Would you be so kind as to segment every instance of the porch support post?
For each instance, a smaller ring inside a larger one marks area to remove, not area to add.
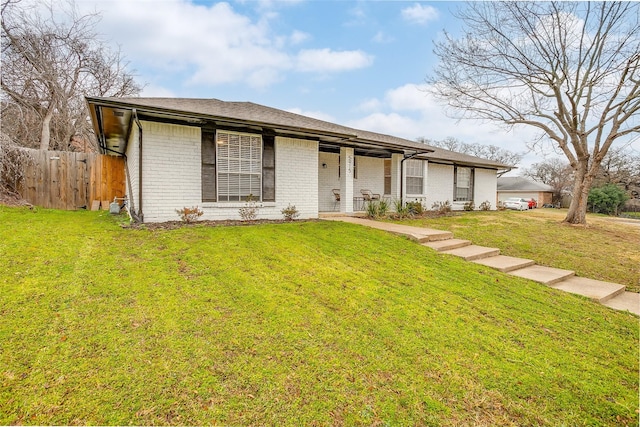
[[[401,185],[404,184],[400,182],[402,175],[400,169],[402,164],[403,154],[392,154],[391,169],[391,194],[392,200],[399,200],[401,193]]]
[[[340,202],[340,212],[347,213],[353,213],[353,178],[354,156],[354,149],[343,147],[340,150],[340,195],[341,193]]]

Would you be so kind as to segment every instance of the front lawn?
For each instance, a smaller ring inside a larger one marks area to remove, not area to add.
[[[404,238],[354,225],[327,221],[228,227],[188,227],[172,230],[122,229],[115,218],[101,212],[68,212],[0,207],[0,424],[203,425],[380,425],[603,426],[638,425],[638,318],[587,300],[452,257],[445,257]]]
[[[536,209],[522,212],[516,211],[492,211],[456,212],[448,216],[433,218],[422,218],[400,221],[405,224],[452,231],[456,238],[467,239],[478,245],[500,248],[501,254],[532,259],[538,264],[575,271],[580,276],[622,284],[626,286],[628,291],[640,292],[640,227],[613,221],[608,216],[588,214],[588,227],[573,226],[562,223],[567,210],[549,209]]]

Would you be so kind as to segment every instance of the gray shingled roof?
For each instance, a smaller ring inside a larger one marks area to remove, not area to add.
[[[419,156],[430,160],[473,165],[499,169],[507,169],[513,166],[439,148],[397,137],[353,128],[249,102],[228,102],[215,99],[173,98],[139,98],[135,97],[125,98],[94,98],[86,97],[89,104],[128,108],[135,108],[141,111],[160,113],[174,113],[184,115],[191,115],[198,118],[233,121],[256,125],[284,127],[284,128],[330,135],[348,137],[363,142],[388,144],[409,150],[419,150],[428,149],[434,152]]]
[[[549,185],[542,183],[534,181],[521,177],[499,177],[497,180],[497,191],[525,191],[548,192],[553,192],[553,188]]]

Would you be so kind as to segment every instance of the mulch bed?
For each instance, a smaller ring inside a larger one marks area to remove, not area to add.
[[[309,219],[288,221],[284,220],[272,220],[263,219],[259,220],[251,220],[247,221],[237,220],[201,220],[189,223],[181,221],[172,221],[157,223],[134,223],[120,225],[124,228],[131,229],[158,230],[170,230],[188,227],[217,227],[240,226],[248,226],[264,224],[279,224],[293,222],[299,223],[304,222],[318,222],[318,219]]]

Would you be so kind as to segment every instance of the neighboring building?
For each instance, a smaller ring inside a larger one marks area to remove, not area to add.
[[[546,204],[551,204],[553,196],[553,187],[545,184],[534,181],[521,177],[499,177],[497,180],[497,199],[498,204],[511,197],[517,197],[524,198],[528,200],[532,199],[536,200],[539,208]]]
[[[150,222],[177,220],[176,209],[198,206],[204,211],[203,219],[237,219],[248,195],[253,195],[259,208],[259,218],[282,219],[281,210],[290,204],[296,206],[301,218],[317,218],[319,213],[334,211],[350,213],[363,208],[362,188],[389,200],[419,201],[429,209],[434,202],[450,201],[456,210],[471,200],[477,206],[484,201],[495,201],[497,172],[511,167],[500,163],[446,150],[391,136],[351,128],[248,102],[225,102],[212,99],[146,98],[86,98],[101,152],[125,157],[129,206],[138,219]],[[335,192],[340,193],[340,200],[336,201]]]

